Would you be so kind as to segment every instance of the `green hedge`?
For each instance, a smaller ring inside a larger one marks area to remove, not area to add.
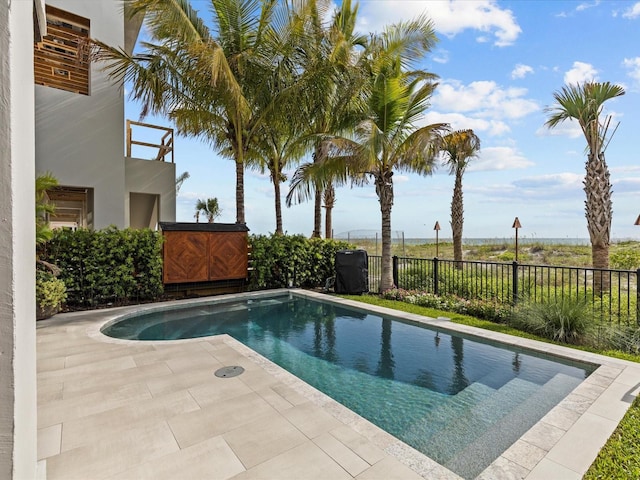
[[[155,299],[163,293],[162,275],[161,234],[150,230],[118,229],[113,227],[98,231],[82,229],[74,231],[66,229],[56,230],[53,237],[46,245],[43,259],[58,266],[62,271],[59,278],[63,280],[67,288],[67,305],[92,307],[103,305]]]
[[[260,235],[251,235],[249,241],[251,248],[251,264],[253,271],[250,280],[250,288],[254,290],[288,287],[290,284],[297,287],[312,288],[324,286],[327,278],[334,276],[334,265],[335,253],[340,250],[354,248],[349,243],[342,241],[315,239],[308,239],[301,235],[272,235],[268,236]]]

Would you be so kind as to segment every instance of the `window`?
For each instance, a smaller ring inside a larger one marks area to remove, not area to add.
[[[55,212],[48,217],[51,228],[71,228],[74,230],[78,228],[93,228],[93,189],[89,188],[75,187],[56,187],[47,191],[47,195],[51,203],[55,205]]]
[[[39,41],[35,43],[34,52],[34,71],[36,84],[47,86],[85,95],[89,95],[89,71],[90,67],[89,58],[90,49],[89,40],[89,32],[90,20],[47,5],[46,10],[47,34]]]

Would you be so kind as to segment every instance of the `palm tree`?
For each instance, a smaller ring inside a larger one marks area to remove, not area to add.
[[[212,21],[209,28],[187,0],[126,0],[127,12],[131,15],[144,14],[149,33],[153,42],[142,42],[144,52],[133,55],[97,41],[96,59],[108,62],[106,69],[112,78],[129,81],[133,98],[143,102],[142,114],[155,113],[166,115],[174,121],[179,133],[202,138],[209,142],[222,154],[234,160],[236,171],[236,223],[245,223],[244,194],[244,173],[245,159],[255,132],[263,118],[255,110],[256,87],[273,69],[267,55],[275,53],[271,47],[277,35],[276,0],[211,0]]]
[[[454,255],[455,262],[462,262],[462,244],[463,224],[464,220],[463,215],[464,210],[463,205],[462,177],[471,159],[477,156],[480,149],[480,140],[471,129],[467,130],[460,130],[452,132],[444,136],[442,141],[441,152],[444,157],[444,163],[449,169],[450,175],[455,175],[455,180],[452,200],[451,205],[451,222],[453,239]],[[462,265],[457,263],[458,268],[462,268]]]
[[[367,92],[368,118],[358,124],[353,137],[332,137],[330,155],[319,164],[310,164],[301,175],[311,178],[323,187],[334,181],[339,185],[349,181],[360,184],[370,179],[374,182],[381,211],[382,247],[382,266],[380,290],[384,291],[393,287],[391,255],[391,212],[394,200],[393,181],[394,171],[407,171],[425,175],[431,173],[437,157],[442,133],[448,129],[446,124],[436,124],[419,127],[415,126],[428,106],[429,99],[435,88],[434,75],[421,70],[407,70],[412,64],[432,48],[436,40],[432,22],[424,17],[420,17],[415,20],[391,26],[378,36],[372,37],[367,53],[367,64],[370,74]]]
[[[48,215],[55,214],[55,205],[49,202],[49,198],[46,191],[58,186],[58,181],[49,171],[36,177],[35,184],[35,205],[36,237],[36,245],[40,245],[51,239],[53,233],[49,226],[49,222]]]
[[[300,139],[312,149],[312,163],[320,163],[327,157],[330,147],[329,136],[348,131],[363,118],[364,106],[360,100],[365,78],[362,74],[362,66],[359,62],[363,57],[357,53],[367,46],[367,36],[355,34],[358,5],[352,6],[351,0],[344,0],[335,12],[331,23],[328,29],[322,30],[319,16],[309,25],[316,33],[309,36],[311,44],[307,46],[308,54],[303,64],[306,71],[310,72],[312,88],[304,96],[306,103],[303,118],[309,119],[305,130]],[[313,190],[314,206],[314,225],[311,237],[321,238],[322,203],[324,198],[327,219],[325,223],[325,235],[330,236],[331,214],[335,197],[335,190],[330,182],[326,186],[330,191],[325,193],[317,182],[306,183],[301,171],[299,175],[294,175],[286,201],[288,207],[311,196],[310,190]]]
[[[329,239],[333,238],[332,227],[332,210],[336,202],[335,197],[335,189],[333,184],[329,184],[324,190],[323,195],[324,204],[323,208],[325,208],[325,238]]]
[[[176,178],[175,184],[176,186],[176,194],[179,193],[181,187],[185,180],[186,180],[191,177],[189,173],[190,172],[186,171],[182,173]]]
[[[206,200],[198,199],[196,205],[196,218],[199,219],[199,215],[202,214],[207,217],[209,223],[213,223],[215,219],[220,216],[222,212],[220,208],[218,203],[218,199],[214,197],[215,198],[207,198]]]
[[[610,174],[605,159],[605,151],[616,129],[608,136],[610,124],[612,119],[611,115],[607,115],[601,120],[603,105],[608,100],[624,95],[625,91],[622,87],[608,82],[587,82],[579,85],[573,84],[564,86],[561,90],[554,93],[555,104],[545,110],[549,115],[545,125],[549,128],[553,128],[566,120],[575,119],[579,124],[587,143],[587,151],[586,172],[584,182],[584,190],[586,194],[585,210],[592,249],[592,262],[594,268],[609,269],[609,253],[612,210]],[[603,275],[594,275],[594,287],[597,292],[608,290],[609,278]]]

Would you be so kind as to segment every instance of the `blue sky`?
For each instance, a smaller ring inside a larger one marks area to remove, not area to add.
[[[640,226],[633,225],[640,212],[640,150],[637,139],[640,134],[640,1],[486,0],[395,0],[360,0],[359,28],[362,32],[379,31],[385,24],[408,19],[424,13],[433,19],[439,40],[435,50],[425,58],[424,67],[441,78],[423,123],[448,122],[453,129],[473,128],[483,144],[480,156],[472,162],[464,177],[465,237],[511,237],[514,217],[518,216],[522,225],[521,236],[532,237],[587,238],[583,186],[585,141],[576,125],[568,123],[552,131],[545,128],[545,107],[552,105],[553,93],[565,84],[589,80],[608,81],[624,86],[626,94],[607,103],[606,113],[612,114],[618,128],[606,152],[614,190],[612,238],[640,238]],[[177,202],[177,221],[193,221],[196,198],[217,197],[223,210],[220,222],[235,222],[235,182],[233,162],[219,158],[209,146],[192,139],[177,138],[175,149],[177,172],[188,171],[192,177],[183,184]],[[453,178],[441,167],[430,178],[396,173],[392,228],[408,237],[433,238],[433,223],[440,221],[442,238],[450,236],[449,220]],[[380,211],[373,186],[338,188],[333,218],[334,234],[357,230],[380,230]],[[253,233],[268,233],[275,230],[273,188],[267,175],[246,171],[245,196],[247,224]],[[283,209],[284,229],[289,233],[312,233],[312,205],[308,203]],[[126,109],[127,118],[138,120],[139,107],[128,101]],[[208,1],[198,0],[191,3],[206,15]],[[167,121],[148,117],[145,121],[167,125]],[[283,184],[284,197],[289,185]]]

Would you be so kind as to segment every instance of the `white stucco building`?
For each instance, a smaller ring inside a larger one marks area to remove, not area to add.
[[[116,0],[46,0],[47,35],[34,46],[35,102],[36,174],[50,172],[58,179],[60,187],[50,193],[50,198],[56,205],[56,215],[51,219],[53,226],[60,225],[99,228],[114,225],[118,227],[156,228],[159,221],[175,221],[175,165],[173,161],[172,131],[168,129],[151,129],[134,123],[132,137],[125,127],[124,108],[124,88],[107,77],[102,64],[91,62],[87,38],[95,38],[109,45],[121,47],[131,54],[141,25],[142,18],[131,19],[122,12],[122,3]],[[144,144],[165,145],[161,148],[135,146],[136,140],[140,141],[145,133]],[[132,153],[141,153],[142,158],[131,157]]]

